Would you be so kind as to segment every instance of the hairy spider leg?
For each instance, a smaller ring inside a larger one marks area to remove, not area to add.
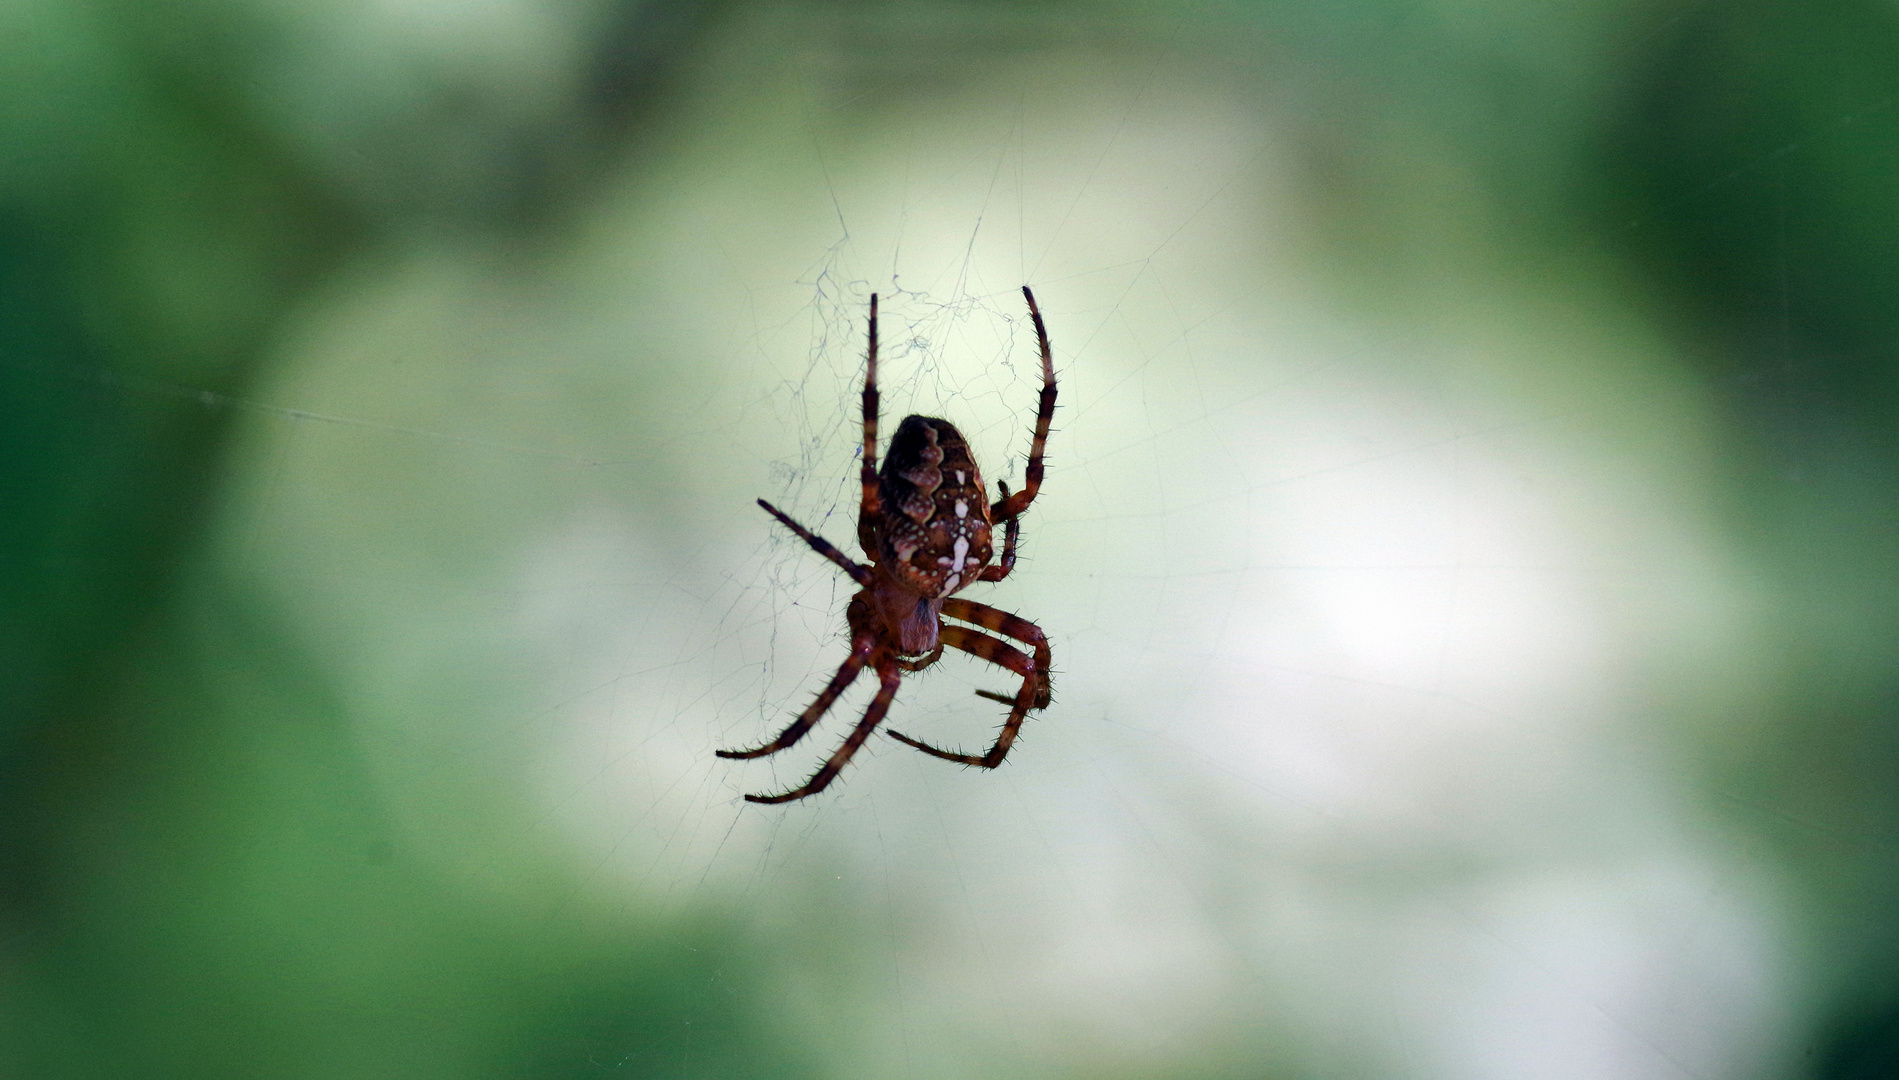
[[[887,730],[886,734],[927,754],[959,763],[993,769],[1004,760],[1029,710],[1033,708],[1040,684],[1034,662],[1029,655],[1002,641],[966,627],[944,626],[940,632],[943,643],[1023,675],[1023,682],[996,742],[986,753],[980,756],[945,751],[893,730]]]
[[[833,562],[847,573],[859,584],[868,588],[872,577],[870,569],[849,559],[827,541],[806,529],[763,499],[757,499],[758,504],[801,538],[817,552]]]
[[[810,730],[853,682],[876,650],[876,640],[866,633],[857,638],[852,651],[824,689],[806,710],[771,741],[753,749],[739,751],[717,750],[715,756],[731,759],[750,759],[769,755],[793,746]]]
[[[978,573],[976,580],[982,582],[997,582],[1005,579],[1014,567],[1016,559],[1016,550],[1020,527],[1020,517],[1009,517],[1005,524],[1005,535],[1003,547],[997,564],[985,567]],[[1005,502],[1010,493],[1007,483],[998,479],[997,486]]]
[[[788,802],[820,792],[838,775],[886,715],[900,683],[901,672],[887,654],[877,665],[881,685],[862,719],[852,733],[825,764],[801,787],[773,796],[750,794],[745,795],[746,801],[769,804]]]
[[[1052,668],[1050,650],[1045,634],[1037,625],[1025,619],[981,603],[961,598],[953,598],[945,602],[942,614],[1004,635],[1032,646],[1039,684],[1032,708],[1045,709],[1052,700]],[[1013,704],[1015,697],[978,689],[977,695],[1006,704]]]
[[[870,305],[865,385],[862,394],[863,445],[860,466],[861,495],[858,534],[861,550],[874,560],[876,556],[877,540],[875,525],[881,513],[877,451],[880,396],[877,386],[878,334],[878,296],[872,293]]]
[[[1031,290],[1025,285],[1022,290],[1027,301],[1039,342],[1043,379],[1037,420],[1025,475],[1025,485],[1022,490],[997,501],[991,508],[991,521],[1011,519],[1021,514],[1036,497],[1044,475],[1044,454],[1046,442],[1056,403],[1057,390],[1050,346],[1044,323]]]

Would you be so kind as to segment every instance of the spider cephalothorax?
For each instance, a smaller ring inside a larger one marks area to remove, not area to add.
[[[862,586],[846,610],[853,651],[806,712],[769,743],[747,751],[717,751],[722,758],[750,758],[768,755],[798,742],[867,665],[878,673],[881,687],[858,726],[804,786],[774,796],[746,795],[751,802],[786,802],[819,792],[833,780],[886,715],[904,672],[917,672],[938,660],[947,645],[1020,674],[1022,684],[1013,696],[979,690],[978,695],[1013,706],[993,747],[981,756],[944,751],[892,731],[887,734],[924,752],[953,761],[990,768],[1001,764],[1028,712],[1050,704],[1049,648],[1041,630],[1025,619],[952,595],[977,581],[1002,581],[1014,567],[1020,516],[1035,498],[1042,480],[1044,449],[1057,395],[1048,336],[1031,290],[1023,288],[1040,347],[1043,384],[1023,490],[1013,493],[999,480],[999,499],[988,504],[981,473],[965,440],[949,421],[912,414],[900,424],[880,472],[877,466],[877,296],[871,296],[866,380],[863,392],[863,450],[858,541],[872,562],[862,566],[761,499],[759,504]],[[993,525],[1006,526],[1000,560],[991,566]],[[971,627],[985,628],[1032,647],[1029,653]],[[944,624],[944,617],[971,625]]]

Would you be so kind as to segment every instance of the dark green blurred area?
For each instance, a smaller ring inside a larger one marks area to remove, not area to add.
[[[1784,698],[1763,705],[1765,741],[1717,771],[1739,818],[1772,840],[1827,902],[1810,916],[1829,925],[1840,953],[1828,963],[1846,974],[1835,1026],[1814,1033],[1816,1076],[1863,1078],[1899,1076],[1899,922],[1892,918],[1899,882],[1892,853],[1899,838],[1899,443],[1899,34],[1899,21],[1886,5],[1748,5],[1693,13],[1674,26],[1644,62],[1645,78],[1607,143],[1616,209],[1608,232],[1646,262],[1734,428],[1730,522],[1772,574],[1783,644],[1793,663]]]
[[[278,144],[231,87],[243,42],[241,12],[169,5],[138,12],[98,4],[86,11],[18,13],[29,35],[8,50],[41,61],[8,80],[13,92],[44,91],[44,100],[8,103],[7,184],[0,196],[0,508],[0,890],[0,1074],[21,1077],[368,1077],[808,1075],[797,1043],[774,1038],[732,927],[710,912],[663,918],[599,896],[522,852],[502,853],[546,902],[537,912],[478,896],[408,852],[381,808],[346,715],[301,645],[241,581],[224,580],[200,557],[233,415],[216,395],[242,395],[284,310],[324,272],[410,215],[352,204]],[[532,201],[516,192],[492,227],[515,228]],[[26,77],[56,74],[66,85],[23,87]],[[601,99],[624,120],[637,101]]]
[[[800,1076],[821,1073],[811,1046],[785,1030],[742,920],[729,912],[658,913],[602,895],[560,863],[502,845],[493,858],[521,881],[517,897],[491,897],[409,851],[386,813],[326,673],[258,593],[202,557],[233,414],[219,402],[244,396],[286,311],[344,260],[419,224],[534,240],[605,159],[640,145],[643,118],[668,107],[668,65],[687,62],[712,18],[619,6],[567,126],[543,145],[511,149],[497,179],[407,204],[365,195],[295,154],[246,101],[235,55],[250,46],[242,10],[162,5],[137,17],[103,5],[64,28],[40,18],[32,44],[74,97],[10,102],[0,214],[0,704],[0,1074],[24,1077]],[[1732,423],[1731,525],[1770,572],[1799,676],[1758,718],[1762,736],[1705,762],[1711,787],[1811,882],[1841,977],[1827,1004],[1836,1021],[1812,1033],[1816,1077],[1899,1076],[1899,866],[1899,168],[1899,16],[1883,4],[1714,4],[1628,13],[1608,102],[1568,126],[1563,86],[1461,48],[1420,9],[1364,4],[1194,13],[1186,38],[1229,21],[1275,65],[1308,63],[1359,94],[1357,139],[1395,122],[1461,146],[1531,233],[1588,233],[1643,280]],[[983,6],[916,5],[917,35],[1001,17]],[[1053,25],[1119,24],[1127,14],[1080,6],[1041,13]],[[527,806],[524,793],[499,792],[496,815]]]

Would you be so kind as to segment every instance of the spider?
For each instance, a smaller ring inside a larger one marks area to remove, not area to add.
[[[754,759],[789,748],[806,735],[866,666],[876,671],[881,685],[857,727],[803,786],[774,795],[746,794],[751,803],[782,803],[809,797],[827,788],[886,716],[905,672],[918,672],[938,661],[947,645],[1020,675],[1022,684],[1012,696],[979,689],[977,695],[1012,706],[994,745],[982,756],[945,751],[890,729],[886,734],[927,754],[966,765],[995,768],[1004,760],[1028,712],[1045,708],[1051,702],[1050,653],[1044,631],[1026,619],[952,595],[973,583],[1003,581],[1014,567],[1021,515],[1036,498],[1044,474],[1044,449],[1057,394],[1048,337],[1031,289],[1022,287],[1040,346],[1043,385],[1023,489],[1014,493],[999,479],[1000,499],[987,504],[981,474],[966,441],[949,421],[914,414],[903,419],[878,470],[877,296],[870,297],[866,379],[862,395],[863,450],[858,541],[871,563],[860,565],[761,498],[758,505],[861,585],[847,607],[852,651],[810,706],[771,741],[750,750],[717,750],[719,758]],[[998,522],[1006,529],[1000,559],[992,567],[992,528]],[[1031,647],[1032,654],[970,626],[990,630]],[[942,623],[944,616],[972,626]]]

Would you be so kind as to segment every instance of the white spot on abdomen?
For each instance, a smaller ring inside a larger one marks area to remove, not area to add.
[[[957,518],[967,518],[968,506],[965,500],[957,500],[954,505],[954,511]]]
[[[947,596],[960,582],[962,571],[967,562],[969,546],[969,539],[964,536],[957,536],[953,548],[953,563],[952,572],[946,580],[938,596]]]

